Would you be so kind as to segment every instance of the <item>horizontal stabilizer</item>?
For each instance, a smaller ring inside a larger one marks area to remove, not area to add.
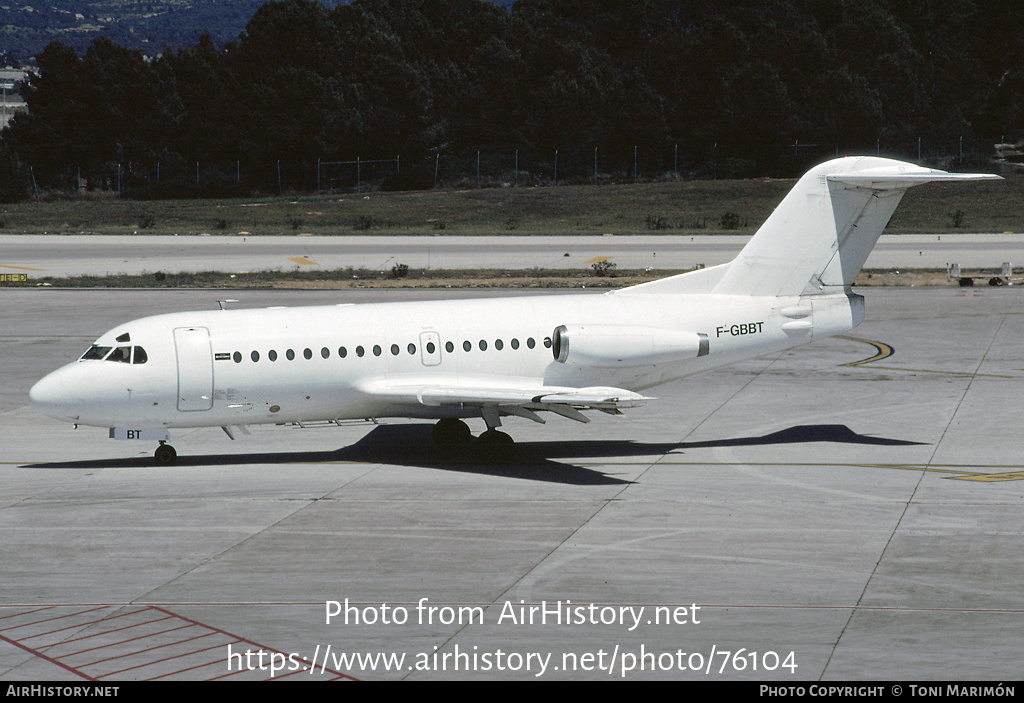
[[[840,173],[827,176],[827,180],[858,188],[874,190],[904,190],[910,187],[930,182],[953,181],[993,180],[1001,180],[1000,176],[993,174],[951,173],[937,170],[925,169],[920,172],[907,173],[892,169],[879,169],[878,172],[856,173]]]

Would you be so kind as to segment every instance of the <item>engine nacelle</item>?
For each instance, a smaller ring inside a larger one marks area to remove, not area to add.
[[[709,340],[707,334],[645,326],[623,325],[561,325],[555,329],[552,335],[552,350],[555,361],[582,366],[608,367],[612,366],[633,367],[668,363],[707,355],[709,351]]]

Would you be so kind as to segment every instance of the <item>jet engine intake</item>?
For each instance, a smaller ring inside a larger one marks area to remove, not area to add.
[[[688,331],[634,325],[560,325],[552,333],[552,350],[554,359],[559,363],[586,366],[608,367],[615,366],[632,367],[669,363],[707,355],[709,351],[709,340],[707,334]]]

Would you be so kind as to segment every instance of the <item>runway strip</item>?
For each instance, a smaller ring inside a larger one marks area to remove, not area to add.
[[[385,272],[398,263],[422,269],[529,268],[588,269],[593,261],[609,261],[621,268],[688,269],[700,264],[711,266],[732,260],[749,237],[713,235],[699,236],[658,235],[545,237],[531,236],[472,237],[446,236],[341,236],[331,237],[269,236],[138,236],[0,235],[0,268],[49,276],[102,275],[218,271],[231,273],[316,267],[326,270],[350,268]],[[949,263],[959,263],[962,268],[982,268],[998,271],[1004,261],[1024,268],[1024,234],[975,234],[967,235],[883,235],[867,262],[868,269],[924,268],[945,269]]]

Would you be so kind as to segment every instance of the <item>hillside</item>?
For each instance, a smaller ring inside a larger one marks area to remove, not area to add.
[[[34,57],[52,40],[62,41],[82,55],[96,37],[107,37],[122,46],[154,55],[168,47],[175,48],[195,45],[204,32],[209,33],[218,46],[237,38],[264,0],[43,0],[39,2],[0,3],[0,52],[10,65],[33,65]],[[326,0],[323,4],[330,6],[351,0]],[[515,0],[497,0],[496,4],[510,6]]]
[[[168,46],[173,48],[194,45],[203,32],[209,32],[218,45],[236,38],[262,2],[257,0],[46,0],[41,3],[30,1],[26,3],[0,4],[1,47],[14,64],[31,64],[35,57],[51,40],[58,40],[83,53],[94,39],[104,35],[122,46],[142,50],[148,54],[156,54]]]

